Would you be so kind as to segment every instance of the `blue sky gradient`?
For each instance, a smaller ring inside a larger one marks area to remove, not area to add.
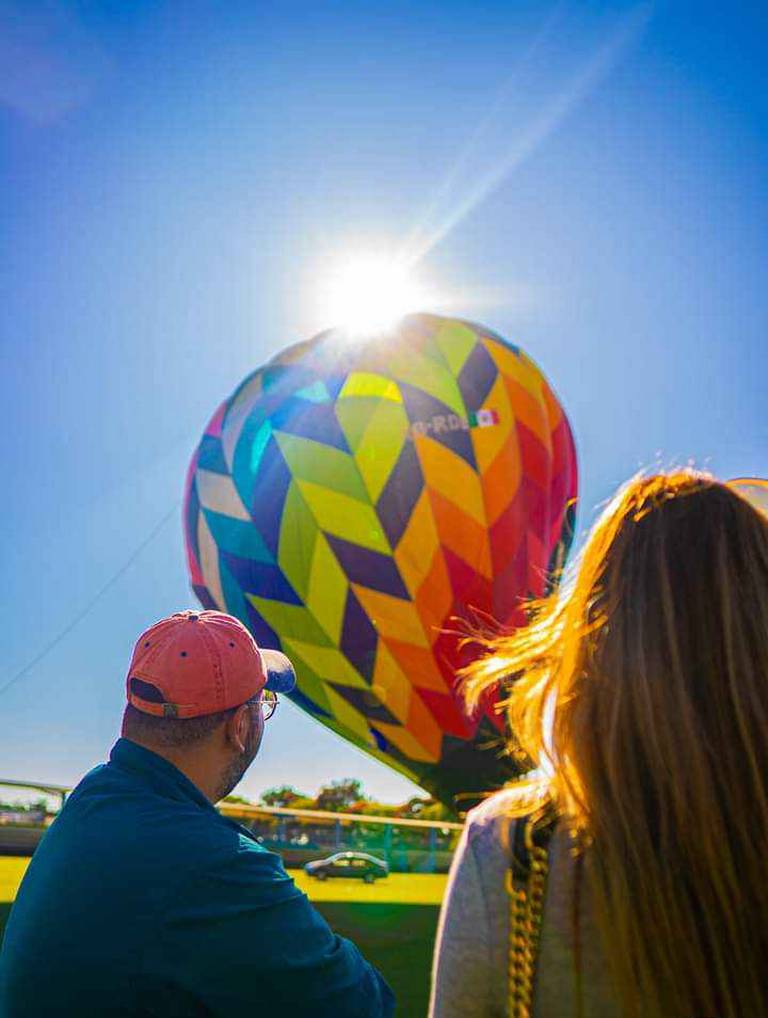
[[[729,13],[713,3],[303,2],[0,2],[0,393],[5,419],[0,435],[4,517],[0,562],[4,632],[0,677],[0,776],[69,782],[104,757],[118,729],[126,663],[137,632],[160,616],[191,603],[176,513],[77,626],[5,693],[2,688],[85,608],[180,499],[185,465],[209,415],[242,377],[279,348],[331,325],[318,311],[324,267],[353,247],[419,250],[421,270],[461,311],[520,343],[547,373],[569,413],[581,457],[581,530],[614,487],[641,466],[694,461],[724,477],[768,474],[768,430],[765,417],[768,94],[764,88],[765,34],[758,4]],[[324,780],[353,774],[382,799],[401,799],[412,787],[285,704],[271,723],[262,754],[241,785],[246,795],[285,781],[312,791]]]

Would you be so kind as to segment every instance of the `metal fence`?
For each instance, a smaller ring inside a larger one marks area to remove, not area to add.
[[[310,810],[296,810],[285,807],[250,806],[221,803],[218,807],[223,814],[239,821],[256,835],[264,846],[280,853],[288,866],[297,865],[341,851],[363,851],[381,858],[396,872],[447,872],[462,825],[457,823]]]
[[[295,867],[340,851],[362,851],[385,860],[394,872],[447,872],[462,825],[458,823],[309,810],[221,802],[218,806],[220,812],[248,828],[265,848],[278,852],[288,867]],[[40,809],[23,811],[13,808],[0,811],[0,855],[31,855],[63,804],[70,789],[64,786],[0,779],[0,788],[18,789],[52,798],[55,802],[43,814]]]

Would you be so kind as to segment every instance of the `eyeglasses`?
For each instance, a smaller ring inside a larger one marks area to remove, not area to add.
[[[260,708],[265,721],[271,718],[276,709],[278,701],[277,694],[272,691],[264,689],[261,694],[246,701],[249,706],[256,706]]]

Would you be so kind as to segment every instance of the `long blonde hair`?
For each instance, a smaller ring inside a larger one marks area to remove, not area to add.
[[[625,1013],[671,1016],[750,1016],[768,1013],[768,520],[733,491],[704,473],[685,470],[633,479],[617,496],[592,530],[568,585],[534,606],[529,627],[485,641],[488,654],[465,671],[468,701],[476,703],[501,680],[515,679],[506,703],[512,732],[522,750],[549,775],[537,783],[579,836],[606,952]]]

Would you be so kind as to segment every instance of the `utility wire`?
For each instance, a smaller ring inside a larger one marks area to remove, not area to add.
[[[23,667],[4,685],[0,689],[0,697],[18,681],[25,677],[79,625],[90,613],[96,605],[117,583],[126,573],[143,552],[159,534],[172,517],[178,513],[181,501],[177,500],[170,509],[153,528],[147,536],[135,549],[123,564],[94,595],[81,611],[58,633],[46,644],[34,658]]]

